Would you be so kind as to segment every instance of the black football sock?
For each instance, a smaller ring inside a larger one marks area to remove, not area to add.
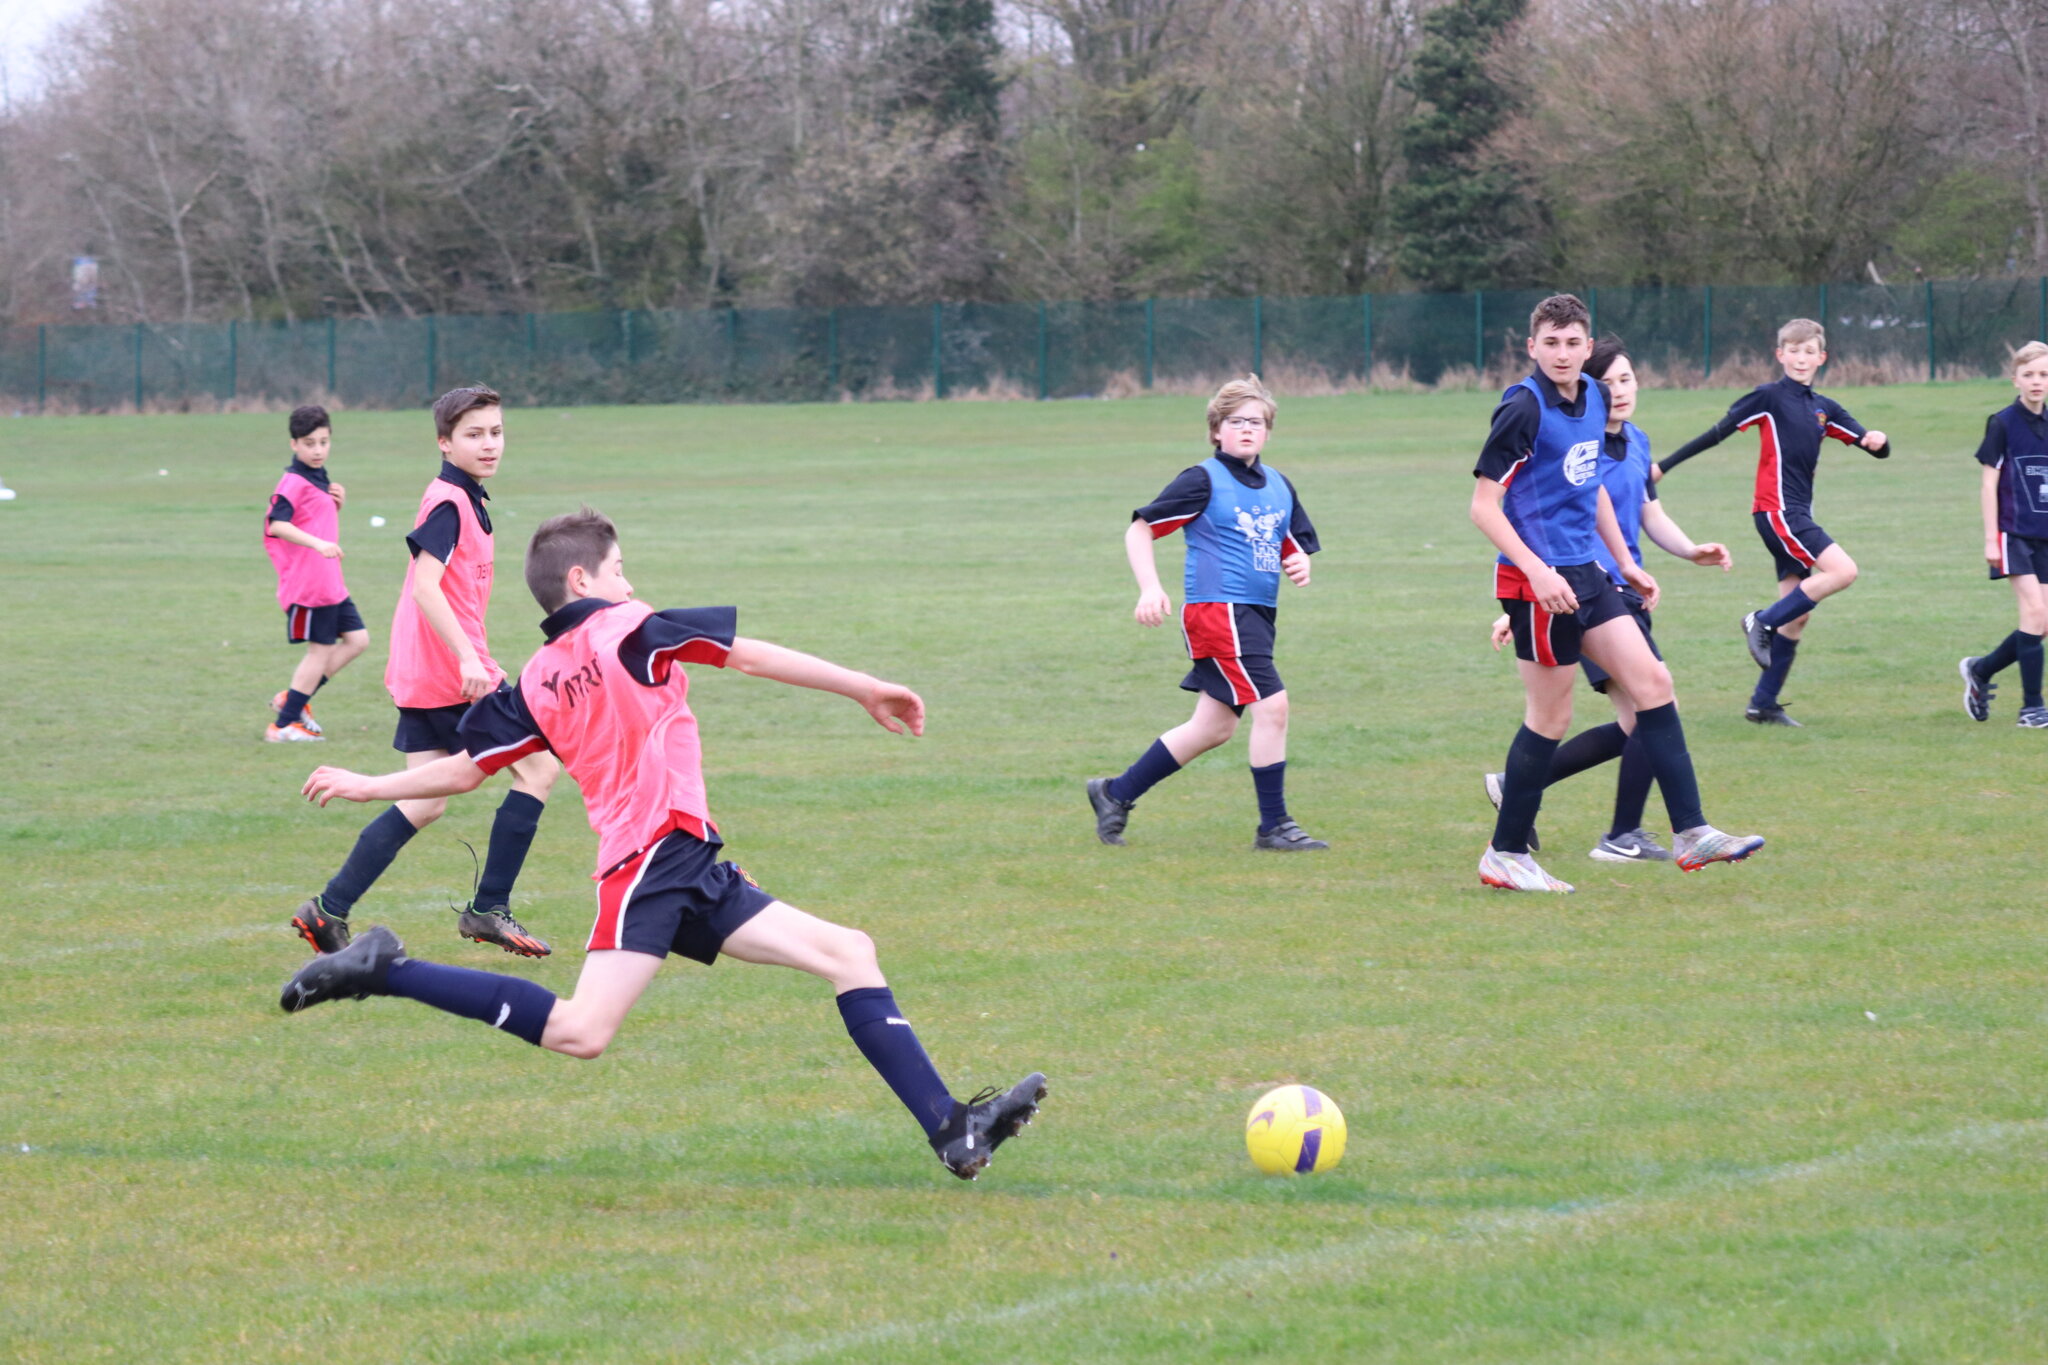
[[[1559,744],[1551,760],[1547,783],[1553,784],[1621,756],[1628,737],[1618,723],[1612,722],[1587,729]]]
[[[329,914],[346,918],[355,903],[383,873],[417,831],[396,805],[386,809],[362,830],[349,856],[322,893],[322,907]]]
[[[330,680],[329,675],[322,675],[308,696],[316,695]]]
[[[1780,635],[1772,637],[1771,646],[1771,663],[1761,674],[1751,699],[1751,705],[1760,709],[1774,706],[1793,665],[1799,644],[1798,640]]]
[[[1662,792],[1673,832],[1681,832],[1705,824],[1696,777],[1675,702],[1638,712],[1636,727],[1656,782]]]
[[[534,837],[545,802],[527,793],[515,790],[507,793],[495,815],[483,870],[476,892],[476,905],[483,910],[509,905],[512,889]]]
[[[1156,741],[1122,774],[1110,781],[1106,791],[1113,799],[1128,804],[1134,802],[1157,783],[1179,771],[1181,766],[1161,740]]]
[[[1251,767],[1260,817],[1258,832],[1264,834],[1289,820],[1284,796],[1285,760],[1263,767]]]
[[[545,988],[525,978],[404,958],[392,962],[383,986],[386,994],[415,1000],[446,1012],[489,1024],[538,1046],[557,997]]]
[[[277,713],[276,725],[281,729],[300,720],[311,694],[301,692],[294,690],[287,690],[284,703]]]
[[[837,996],[836,1002],[851,1038],[867,1060],[931,1137],[952,1113],[954,1101],[912,1028],[901,1015],[891,990],[885,986],[852,989]]]
[[[1987,680],[2015,662],[2024,636],[2017,630],[2006,637],[1991,651],[1977,659],[1972,671],[1980,681]],[[2041,637],[2032,637],[2038,642]]]
[[[1504,767],[1501,802],[1491,845],[1496,852],[1527,854],[1528,836],[1538,814],[1546,780],[1560,741],[1542,736],[1523,725],[1511,744]]]
[[[2042,635],[2014,632],[2018,642],[2016,653],[2022,681],[2023,696],[2022,705],[2030,708],[2043,706],[2042,693],[2044,650]]]
[[[1812,611],[1816,605],[1800,587],[1795,589],[1755,614],[1766,625],[1776,628]]]
[[[1609,837],[1621,836],[1642,828],[1647,800],[1654,778],[1646,750],[1639,733],[1631,733],[1622,753],[1617,783],[1613,825]]]

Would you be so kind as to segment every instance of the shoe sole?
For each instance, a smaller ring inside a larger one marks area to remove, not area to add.
[[[1559,882],[1556,886],[1526,887],[1512,881],[1498,878],[1489,874],[1482,868],[1479,872],[1479,878],[1483,886],[1493,889],[1512,892],[1524,892],[1540,894],[1571,894],[1575,889],[1571,884]]]
[[[1988,720],[1989,700],[1988,694],[1984,699],[1984,714],[1978,714],[1972,703],[1973,696],[1982,685],[1976,679],[1970,668],[1973,658],[1965,657],[1959,663],[1959,672],[1965,683],[1963,705],[1966,715],[1971,719],[1980,723]]]
[[[502,937],[487,933],[475,933],[459,928],[461,938],[481,944],[498,947],[511,954],[531,958],[539,958],[551,955],[552,949],[546,942],[529,937],[522,939]]]
[[[1104,778],[1088,779],[1086,786],[1089,803],[1096,819],[1098,840],[1106,846],[1128,846],[1120,831],[1105,833],[1101,823],[1105,813],[1097,802],[1097,797],[1110,779]]]
[[[1310,844],[1289,845],[1260,843],[1256,839],[1252,847],[1252,851],[1299,852],[1314,852],[1327,851],[1329,847],[1328,843],[1320,840]]]
[[[1764,847],[1765,840],[1759,837],[1753,843],[1737,852],[1703,860],[1693,860],[1683,857],[1675,857],[1674,861],[1682,872],[1696,872],[1714,863],[1724,862],[1731,863],[1744,861]]]
[[[974,1159],[960,1167],[946,1167],[949,1171],[964,1180],[974,1181],[992,1162],[995,1146],[1021,1134],[1023,1129],[1031,1125],[1048,1093],[1049,1086],[1042,1081],[1032,1094],[1028,1107],[1020,1116],[1010,1122],[1007,1132],[993,1139],[991,1145],[977,1153]]]
[[[299,915],[295,914],[291,921],[291,925],[316,954],[324,956],[347,946],[347,940],[333,948],[323,947],[317,935],[316,928]]]

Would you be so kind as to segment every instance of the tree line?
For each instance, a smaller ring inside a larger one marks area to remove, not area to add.
[[[2048,7],[2039,0],[991,0],[96,0],[41,49],[35,93],[0,108],[0,323],[72,318],[71,261],[99,262],[98,319],[155,322],[565,309],[867,304],[1508,288],[1563,280],[1620,286],[2048,272]]]

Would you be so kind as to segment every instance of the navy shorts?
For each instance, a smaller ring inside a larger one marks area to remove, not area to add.
[[[1650,614],[1644,607],[1643,598],[1631,588],[1621,586],[1618,590],[1631,616],[1639,627],[1654,657],[1661,661],[1662,655],[1654,639]],[[1606,694],[1610,680],[1609,676],[1598,664],[1582,655],[1580,665],[1589,683],[1596,692]]]
[[[2000,532],[2001,563],[1988,569],[1990,580],[2030,575],[2043,582],[2048,582],[2048,539],[2028,537]]]
[[[1802,510],[1753,512],[1753,520],[1760,537],[1773,556],[1775,578],[1780,581],[1789,577],[1805,578],[1809,576],[1821,553],[1836,542]]]
[[[1496,565],[1496,594],[1510,621],[1517,659],[1547,666],[1569,666],[1582,660],[1581,641],[1585,632],[1629,613],[1629,608],[1615,584],[1597,562],[1582,565],[1552,566],[1571,588],[1579,604],[1575,612],[1554,616],[1530,598],[1526,577],[1512,565]]]
[[[404,754],[441,750],[450,753],[464,751],[466,747],[458,734],[460,721],[469,708],[467,702],[450,706],[429,708],[411,707],[398,707],[399,714],[392,748]]]
[[[1180,683],[1182,689],[1211,696],[1241,715],[1245,706],[1285,690],[1273,662],[1277,613],[1274,607],[1246,603],[1199,602],[1183,604],[1181,617],[1184,640],[1194,664]]]
[[[345,632],[366,630],[365,623],[351,598],[344,598],[341,602],[324,606],[305,606],[295,605],[284,608],[287,622],[287,641],[292,644],[311,643],[321,645],[333,645]]]
[[[711,966],[728,936],[776,900],[735,864],[719,860],[719,847],[678,829],[604,875],[598,886],[599,912],[585,951],[626,950],[664,958],[673,952]]]

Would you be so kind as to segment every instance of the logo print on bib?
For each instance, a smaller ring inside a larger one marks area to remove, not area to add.
[[[1573,445],[1565,455],[1562,465],[1564,476],[1573,486],[1582,486],[1592,479],[1596,471],[1602,444],[1598,441],[1585,441]]]
[[[1236,522],[1251,547],[1254,571],[1275,574],[1280,572],[1280,545],[1275,533],[1283,515],[1256,504],[1249,512],[1241,506],[1235,509]]]
[[[2036,513],[2048,513],[2048,461],[2028,459],[2018,464],[2019,482],[2026,491],[2031,508]]]

